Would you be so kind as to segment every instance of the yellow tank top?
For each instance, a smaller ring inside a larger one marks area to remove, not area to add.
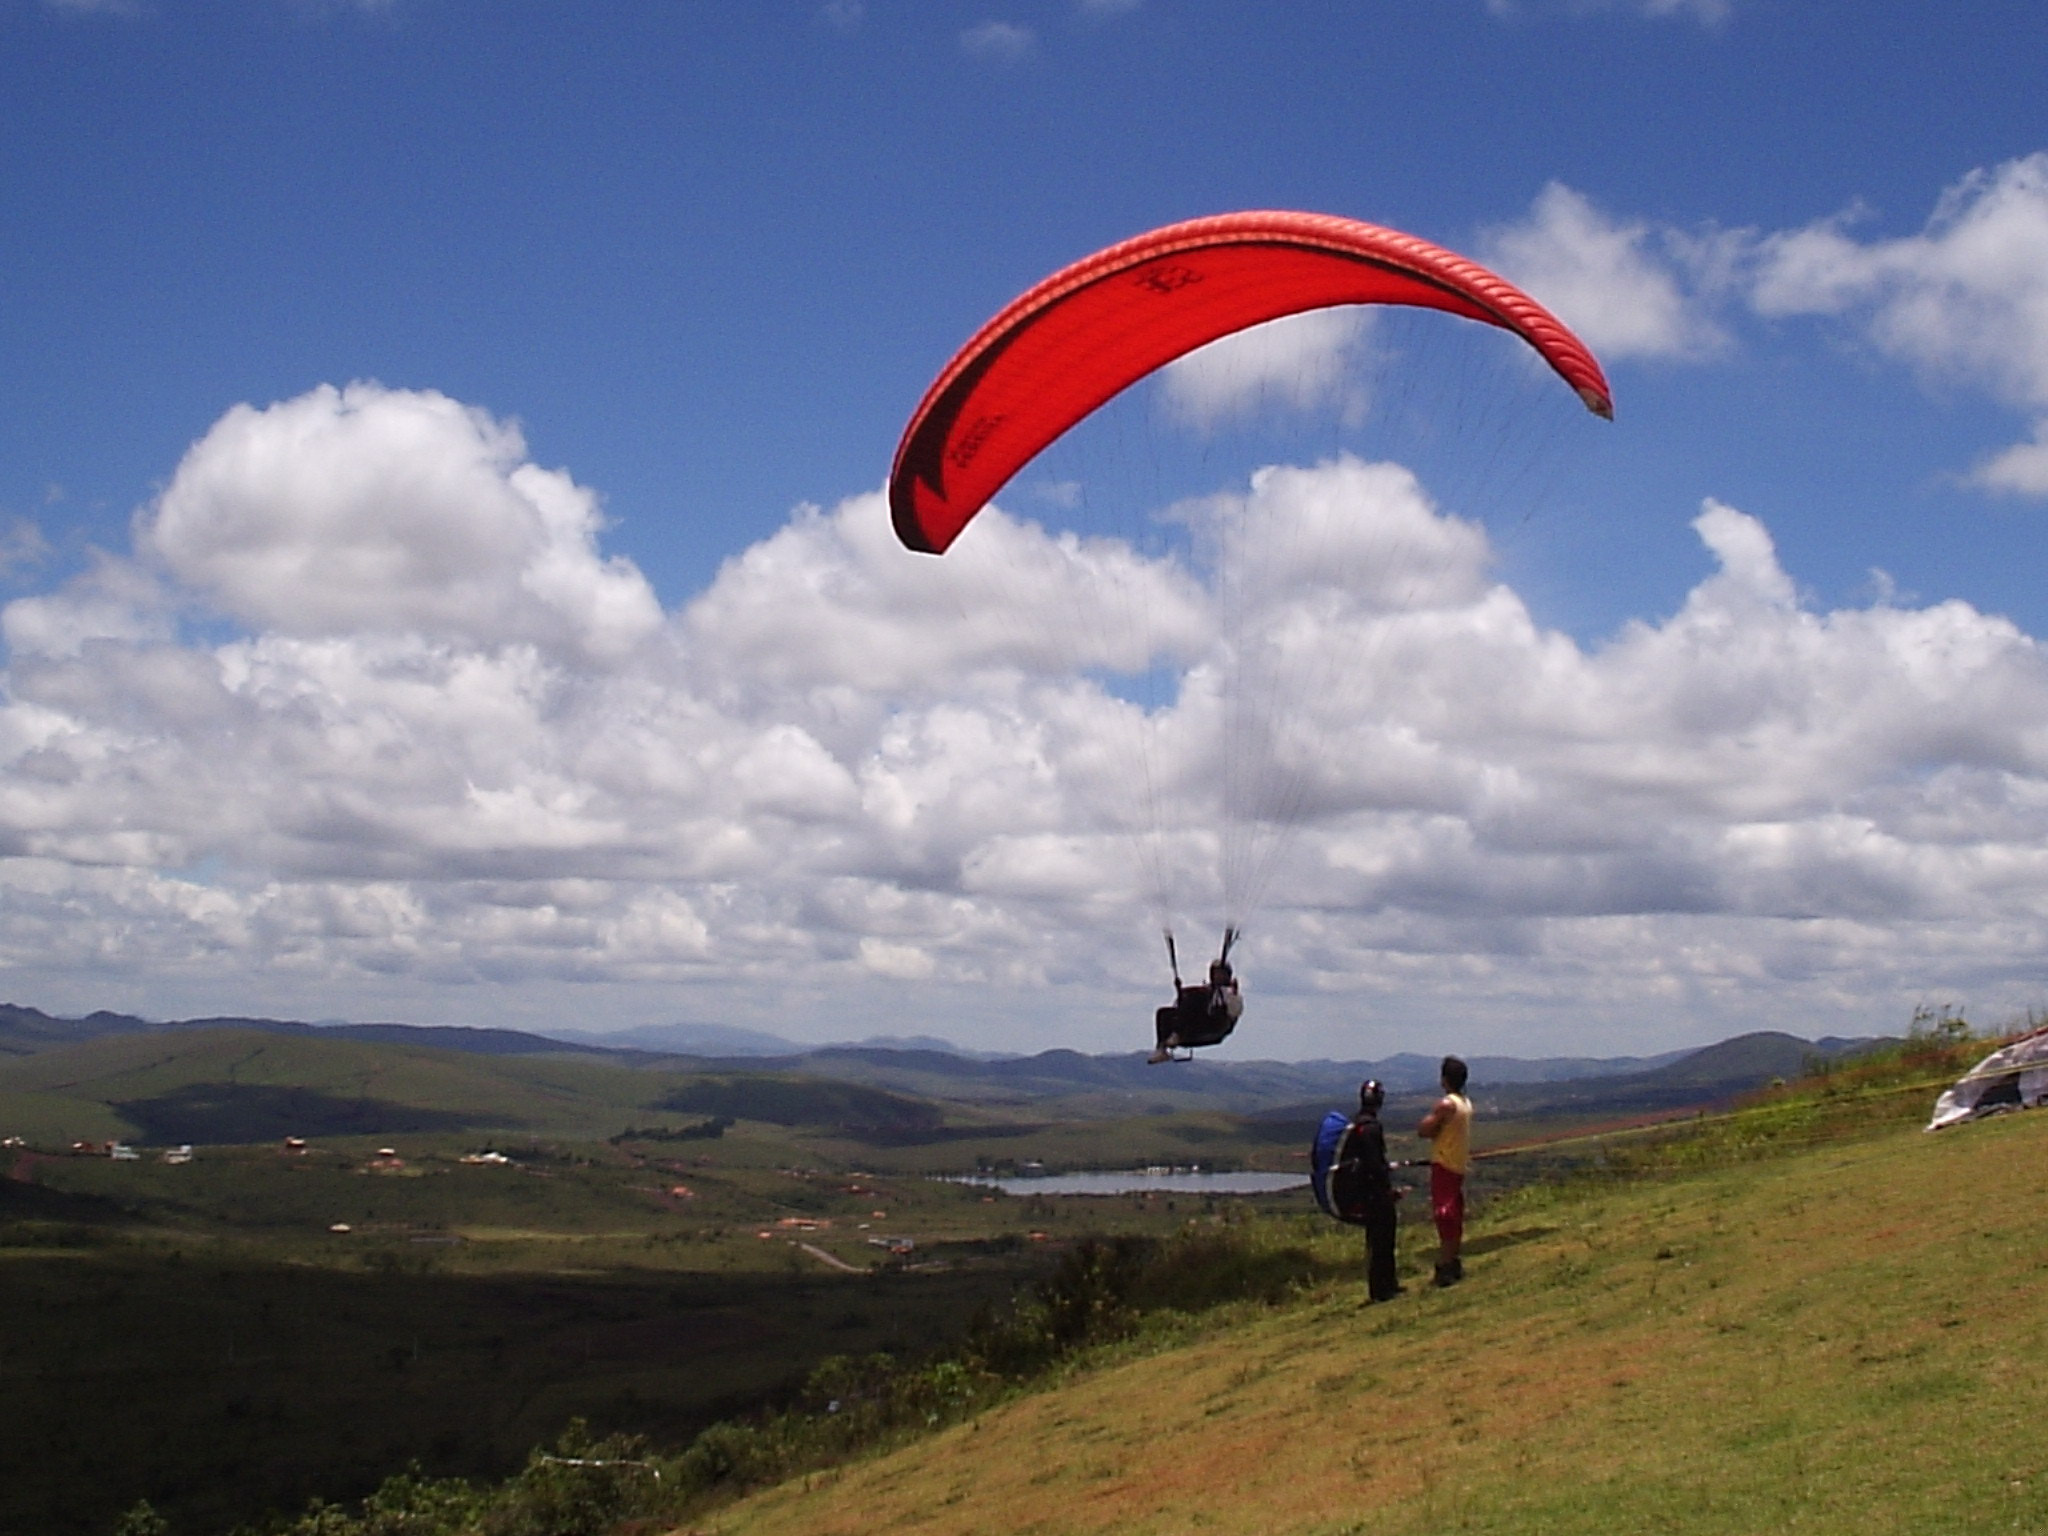
[[[1462,1175],[1469,1171],[1469,1134],[1473,1111],[1470,1100],[1459,1094],[1446,1094],[1446,1098],[1453,1107],[1452,1113],[1441,1125],[1432,1142],[1431,1161]]]

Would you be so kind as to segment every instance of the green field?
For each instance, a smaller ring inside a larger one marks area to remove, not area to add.
[[[706,1424],[786,1394],[829,1354],[921,1356],[958,1338],[971,1316],[1033,1281],[1073,1238],[1092,1232],[1167,1232],[1208,1208],[1204,1201],[1010,1199],[920,1176],[925,1149],[869,1146],[858,1135],[935,1118],[934,1107],[839,1083],[804,1091],[756,1079],[760,1102],[735,1103],[730,1080],[692,1097],[689,1078],[581,1063],[501,1059],[211,1031],[166,1041],[112,1039],[7,1064],[4,1073],[32,1145],[0,1153],[0,1386],[9,1410],[0,1513],[5,1536],[105,1536],[120,1511],[147,1497],[182,1536],[208,1536],[322,1498],[356,1499],[411,1462],[431,1474],[502,1478],[573,1417],[680,1446]],[[70,1139],[137,1135],[139,1121],[201,1140],[191,1163],[67,1155]],[[1099,1126],[1096,1144],[1152,1160],[1172,1148],[1145,1127]],[[308,1147],[205,1145],[203,1134],[252,1130],[304,1134]],[[791,1119],[722,1121],[678,1106],[702,1101]],[[974,1167],[974,1146],[946,1137],[944,1168]],[[377,1134],[319,1134],[354,1129],[372,1112]],[[463,1162],[488,1147],[509,1163]],[[629,1126],[657,1135],[614,1141]]]

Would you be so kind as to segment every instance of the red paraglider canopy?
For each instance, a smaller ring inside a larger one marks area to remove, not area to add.
[[[914,413],[897,451],[889,486],[894,527],[911,550],[942,554],[967,523],[1024,464],[1082,418],[1138,379],[1208,342],[1260,323],[1320,307],[1375,303],[1432,308],[1508,329],[1523,337],[1599,416],[1612,417],[1611,394],[1595,357],[1560,321],[1515,286],[1477,264],[1416,237],[1350,219],[1298,212],[1244,212],[1186,221],[1126,240],[1065,268],[1016,299],[985,325],[941,372]]]

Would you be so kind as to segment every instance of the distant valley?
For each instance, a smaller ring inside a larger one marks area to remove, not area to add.
[[[596,1136],[613,1134],[665,1102],[851,1135],[952,1142],[974,1135],[1015,1136],[1020,1125],[1216,1113],[1278,1128],[1349,1102],[1362,1078],[1379,1077],[1398,1101],[1432,1092],[1436,1060],[1412,1054],[1362,1061],[1212,1061],[1153,1068],[1132,1051],[1096,1056],[1060,1049],[1029,1056],[972,1055],[930,1039],[809,1047],[757,1032],[682,1024],[599,1036],[395,1023],[315,1023],[234,1016],[159,1022],[105,1011],[69,1020],[13,1004],[0,1005],[0,1116],[20,1123],[0,1130],[241,1143],[305,1126],[313,1134],[377,1135],[469,1128]],[[1719,1101],[1876,1043],[1759,1031],[1692,1051],[1642,1058],[1472,1058],[1474,1095],[1492,1117],[1588,1116],[1660,1111]],[[793,1093],[790,1080],[811,1080],[817,1087]]]

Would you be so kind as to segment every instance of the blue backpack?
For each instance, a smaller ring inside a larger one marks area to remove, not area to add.
[[[1311,1187],[1317,1203],[1326,1214],[1340,1221],[1356,1225],[1364,1225],[1364,1214],[1354,1203],[1343,1200],[1333,1186],[1341,1166],[1340,1160],[1352,1121],[1345,1113],[1333,1110],[1324,1115],[1311,1146]]]

